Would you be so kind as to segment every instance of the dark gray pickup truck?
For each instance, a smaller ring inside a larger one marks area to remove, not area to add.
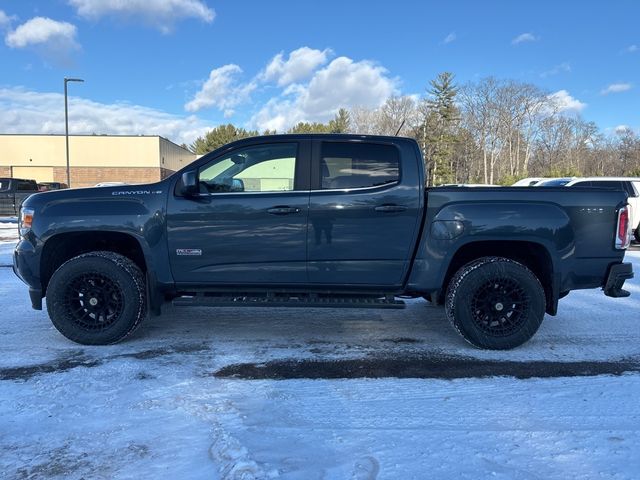
[[[132,332],[149,313],[157,315],[166,300],[182,306],[236,306],[402,308],[406,297],[423,297],[445,306],[446,314],[458,332],[475,347],[509,350],[533,337],[546,313],[556,315],[558,300],[573,290],[602,287],[606,296],[617,297],[629,295],[622,288],[625,280],[633,276],[631,265],[622,261],[631,235],[626,192],[612,190],[551,188],[425,188],[425,168],[417,143],[407,138],[345,135],[281,135],[245,139],[222,147],[156,184],[56,191],[33,195],[24,202],[20,218],[21,239],[14,254],[14,271],[28,284],[33,308],[41,310],[43,296],[52,322],[65,337],[83,344],[106,344],[119,341]]]
[[[34,180],[30,180],[14,178],[3,178],[0,178],[0,216],[16,216],[23,201],[30,195],[38,192],[38,185]]]

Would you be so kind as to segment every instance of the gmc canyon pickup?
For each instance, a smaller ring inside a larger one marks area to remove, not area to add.
[[[403,308],[403,297],[424,297],[443,306],[455,329],[469,342],[479,348],[510,349],[532,338],[546,314],[556,315],[558,300],[574,289],[602,287],[606,296],[625,297],[624,281],[633,276],[631,265],[622,261],[631,236],[627,195],[624,191],[572,188],[483,188],[447,187],[425,188],[425,168],[417,142],[408,138],[346,135],[279,135],[244,139],[219,148],[158,183],[46,192],[30,196],[22,206],[19,222],[21,239],[14,252],[14,271],[28,285],[33,308],[41,309],[44,296],[52,323],[66,337],[81,344],[108,344],[124,339],[150,313],[158,316],[165,301],[178,305]]]

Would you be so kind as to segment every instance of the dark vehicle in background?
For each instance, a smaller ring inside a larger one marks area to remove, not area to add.
[[[559,299],[575,289],[600,288],[610,297],[628,296],[622,284],[633,275],[630,263],[622,263],[631,235],[626,192],[599,189],[549,188],[542,196],[539,188],[503,187],[425,187],[425,167],[417,142],[408,138],[347,135],[275,135],[243,139],[219,148],[158,183],[68,190],[35,195],[24,202],[19,221],[21,239],[14,252],[14,270],[28,285],[33,308],[41,310],[43,296],[52,322],[65,337],[82,344],[110,344],[131,334],[149,312],[157,316],[166,300],[180,306],[233,306],[404,308],[403,298],[426,298],[445,307],[446,315],[456,330],[471,344],[480,348],[507,349],[523,344],[536,333],[546,313],[556,315]]]
[[[37,184],[38,186],[38,190],[41,191],[59,190],[62,189],[67,188],[67,185],[63,183],[59,182],[41,182]]]
[[[30,195],[38,192],[38,184],[33,180],[13,178],[0,178],[0,216],[15,216],[19,213],[20,206],[26,198]]]

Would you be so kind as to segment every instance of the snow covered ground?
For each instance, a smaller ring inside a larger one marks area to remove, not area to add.
[[[26,289],[8,267],[18,225],[0,221],[0,356],[0,468],[3,478],[154,478],[411,479],[486,478],[509,479],[634,479],[640,475],[640,278],[627,283],[633,295],[626,299],[609,299],[598,291],[573,292],[561,302],[559,316],[548,318],[530,343],[510,352],[485,352],[472,349],[451,330],[441,310],[421,300],[410,301],[406,311],[166,308],[164,316],[147,322],[130,340],[115,346],[89,348],[70,343],[55,331],[44,312],[30,310]],[[627,254],[640,273],[640,249]],[[347,378],[331,378],[343,370]]]

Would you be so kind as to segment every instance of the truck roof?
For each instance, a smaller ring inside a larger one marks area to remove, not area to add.
[[[348,134],[326,133],[295,133],[291,134],[285,134],[263,135],[251,137],[248,137],[232,142],[233,144],[245,141],[266,140],[271,140],[275,139],[280,140],[293,140],[312,139],[335,140],[352,140],[356,139],[363,140],[372,140],[392,142],[397,142],[398,140],[415,142],[415,140],[409,137],[399,136],[380,135],[360,134]],[[232,145],[230,143],[226,145]]]

